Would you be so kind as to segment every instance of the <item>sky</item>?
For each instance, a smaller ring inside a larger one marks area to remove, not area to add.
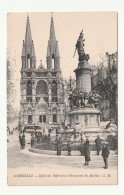
[[[77,52],[74,58],[73,57],[75,49],[75,45],[80,33],[83,28],[85,43],[85,47],[84,49],[86,54],[89,54],[90,58],[89,63],[91,65],[97,65],[101,60],[104,56],[106,52],[113,53],[117,51],[117,12],[55,12],[51,15],[53,15],[56,38],[58,42],[60,55],[60,65],[62,72],[63,78],[69,78],[71,75],[74,79],[76,74],[72,71],[77,68],[78,64],[78,57]],[[7,47],[10,52],[11,58],[15,57],[16,61],[16,67],[14,66],[16,74],[14,76],[15,82],[15,86],[17,91],[16,102],[17,107],[19,108],[20,94],[20,78],[21,62],[22,44],[25,37],[26,27],[27,13],[17,12],[12,12],[7,14]],[[38,67],[40,63],[40,60],[42,60],[42,64],[46,67],[46,60],[47,48],[50,31],[51,13],[49,12],[32,12],[28,14],[29,18],[31,27],[32,38],[34,43],[36,58],[37,61],[36,66]]]

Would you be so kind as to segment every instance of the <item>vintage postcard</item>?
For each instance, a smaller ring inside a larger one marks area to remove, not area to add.
[[[118,81],[117,77],[118,73],[117,29],[117,12],[57,12],[53,13],[45,12],[11,12],[7,14],[7,151],[8,185],[72,185],[95,184],[118,184]]]

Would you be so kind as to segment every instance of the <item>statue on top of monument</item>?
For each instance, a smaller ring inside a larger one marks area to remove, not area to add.
[[[77,50],[79,57],[79,62],[86,61],[90,60],[89,59],[89,54],[85,54],[84,49],[84,43],[85,39],[83,39],[83,29],[80,34],[75,47],[76,47],[75,50],[75,52],[73,58],[75,56],[76,50]]]

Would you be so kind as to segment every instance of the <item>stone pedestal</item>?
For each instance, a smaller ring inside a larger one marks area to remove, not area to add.
[[[88,92],[88,94],[91,90],[91,77],[90,75],[91,69],[87,61],[83,62],[81,62],[78,64],[78,68],[73,71],[76,73],[76,89],[78,90],[82,90],[84,92]]]
[[[69,114],[70,120],[70,124],[71,128],[77,129],[76,130],[76,132],[81,132],[79,133],[84,134],[85,138],[87,138],[91,141],[94,141],[98,135],[99,135],[104,138],[104,132],[100,127],[100,111],[98,109],[94,108],[79,108],[81,109],[76,109],[70,112]]]

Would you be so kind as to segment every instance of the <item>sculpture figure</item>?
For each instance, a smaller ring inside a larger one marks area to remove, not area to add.
[[[84,49],[84,43],[85,39],[83,39],[83,30],[82,30],[78,39],[75,48],[76,46],[74,55],[75,57],[76,50],[77,50],[79,58],[79,62],[86,61],[84,60],[88,61],[89,59],[89,54],[85,54]]]

